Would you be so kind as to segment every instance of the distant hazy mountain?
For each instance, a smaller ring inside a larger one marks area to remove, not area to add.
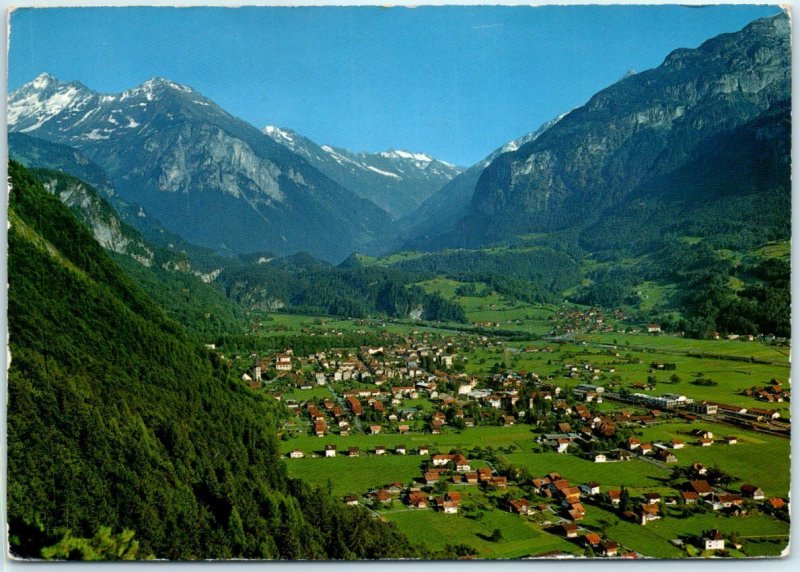
[[[268,126],[263,131],[275,141],[306,158],[311,164],[342,186],[371,201],[398,219],[414,211],[422,202],[464,170],[459,167],[433,158],[423,153],[416,153],[400,150],[394,150],[377,153],[355,153],[326,145],[321,146],[291,130]]]
[[[455,223],[465,216],[478,181],[482,172],[491,162],[502,154],[515,151],[523,145],[534,140],[561,119],[562,115],[544,124],[535,130],[507,143],[493,152],[489,156],[462,172],[425,201],[412,213],[398,222],[405,231],[407,248],[423,248],[439,245],[442,236],[451,233],[455,228]]]
[[[167,228],[191,242],[223,252],[272,251],[282,255],[302,251],[336,262],[355,251],[380,253],[391,248],[396,231],[389,215],[369,201],[361,198],[324,175],[301,156],[267,137],[254,127],[234,117],[192,89],[159,77],[118,95],[101,95],[76,82],[63,83],[44,73],[8,96],[8,129],[76,147],[106,172],[121,196],[144,207]]]
[[[706,163],[712,157],[720,159],[717,149],[740,148],[738,157],[754,156],[741,146],[759,147],[763,163],[783,165],[777,180],[788,181],[788,144],[774,144],[782,121],[788,121],[788,113],[777,113],[790,100],[790,26],[786,14],[753,22],[739,32],[717,36],[696,49],[680,49],[672,52],[658,68],[631,75],[593,96],[587,104],[571,112],[542,135],[513,152],[500,155],[481,173],[467,215],[459,225],[456,238],[463,244],[491,242],[524,233],[584,229],[583,243],[590,247],[610,233],[647,234],[684,219],[688,221],[698,209],[718,205],[704,216],[711,221],[727,206],[726,198],[775,190],[753,185],[754,170],[740,169],[746,180],[731,178],[727,172]],[[691,173],[709,175],[710,170],[730,184],[716,186],[692,180]],[[728,213],[743,221],[753,214],[749,212]],[[773,179],[785,195],[790,189]],[[774,215],[789,217],[781,208]],[[614,217],[616,225],[604,224]]]

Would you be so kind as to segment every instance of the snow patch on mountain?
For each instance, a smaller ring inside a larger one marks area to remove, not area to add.
[[[402,150],[391,150],[379,153],[382,157],[391,158],[395,158],[411,160],[427,163],[433,161],[433,158],[423,153],[414,153]]]
[[[398,179],[403,179],[399,175],[385,171],[381,170],[370,165],[366,165],[367,169],[384,176],[397,178]]]
[[[48,74],[42,74],[30,82],[18,89],[8,99],[7,117],[8,125],[13,126],[19,123],[25,123],[19,131],[28,132],[37,129],[67,109],[78,107],[92,95],[81,84],[61,84]]]

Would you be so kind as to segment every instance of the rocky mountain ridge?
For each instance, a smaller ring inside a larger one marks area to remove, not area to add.
[[[9,95],[9,130],[72,146],[101,166],[123,198],[139,205],[158,219],[163,226],[191,242],[224,253],[271,251],[281,254],[305,251],[332,261],[339,261],[354,251],[384,252],[393,247],[396,231],[390,217],[372,203],[355,195],[320,172],[302,157],[262,134],[258,129],[234,117],[191,88],[159,77],[116,95],[97,94],[77,82],[61,82],[45,73]]]
[[[548,232],[590,226],[618,207],[650,181],[685,167],[699,148],[757,118],[790,97],[790,31],[788,17],[784,14],[753,22],[739,32],[717,36],[693,50],[679,49],[671,53],[660,67],[631,75],[595,95],[583,106],[571,112],[540,137],[513,152],[501,155],[482,171],[468,211],[458,230],[461,243],[490,242],[525,233]]]
[[[397,219],[410,214],[426,199],[438,191],[447,183],[462,172],[462,168],[434,158],[424,153],[412,152],[404,150],[390,150],[377,153],[355,152],[326,145],[319,145],[289,129],[267,126],[262,131],[277,142],[306,158],[309,162],[332,179],[361,197],[370,200]]]

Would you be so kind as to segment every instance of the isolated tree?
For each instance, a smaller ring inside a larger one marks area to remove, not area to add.
[[[623,485],[620,489],[620,496],[619,513],[622,514],[630,509],[630,495],[628,490]]]

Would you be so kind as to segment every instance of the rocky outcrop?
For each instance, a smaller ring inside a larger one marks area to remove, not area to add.
[[[738,33],[719,35],[693,50],[681,49],[671,53],[660,67],[630,76],[595,95],[587,104],[571,112],[539,138],[495,159],[481,174],[464,223],[464,241],[489,241],[527,232],[554,231],[585,226],[599,220],[608,211],[624,203],[635,189],[682,167],[705,144],[721,134],[731,132],[757,118],[790,97],[790,37],[788,16],[781,15],[753,22]]]
[[[58,172],[35,171],[45,189],[59,198],[92,233],[96,241],[107,250],[130,256],[148,268],[153,264],[154,252],[134,230],[121,222],[111,206],[98,196],[97,192],[82,181]]]

